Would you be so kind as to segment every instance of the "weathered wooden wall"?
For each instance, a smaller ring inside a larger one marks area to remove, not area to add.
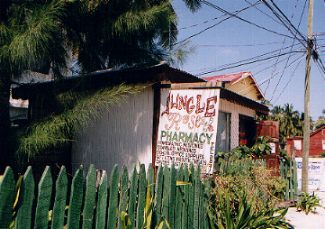
[[[256,113],[256,111],[254,110],[238,104],[233,103],[223,99],[221,99],[220,103],[219,110],[224,112],[231,113],[231,131],[230,136],[231,134],[230,144],[230,148],[232,149],[238,146],[239,142],[239,115],[243,115],[251,117],[255,117]]]
[[[130,169],[137,163],[141,163],[147,165],[152,162],[152,140],[153,118],[153,91],[151,87],[147,87],[143,92],[134,96],[129,96],[125,101],[121,101],[121,105],[115,105],[103,114],[99,119],[94,121],[86,128],[79,133],[72,147],[72,168],[74,172],[81,164],[86,166],[93,163],[98,168],[109,171],[113,168],[114,164],[125,165]]]

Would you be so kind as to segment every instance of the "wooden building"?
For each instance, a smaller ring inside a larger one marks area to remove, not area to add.
[[[323,152],[324,154],[325,150],[325,126],[323,126],[313,131],[310,135],[310,141],[309,156],[312,157],[320,157]],[[302,157],[303,147],[303,137],[301,136],[295,136],[297,137],[288,138],[287,141],[286,149],[289,155],[292,156],[298,157]]]
[[[160,94],[162,85],[186,83],[201,84],[212,84],[190,74],[171,67],[163,63],[155,66],[145,66],[115,71],[109,70],[95,72],[83,77],[73,77],[56,84],[52,81],[35,84],[31,83],[24,84],[14,90],[13,94],[15,98],[29,99],[30,118],[39,117],[43,112],[39,110],[39,105],[35,102],[43,98],[43,105],[50,104],[52,98],[49,94],[67,90],[78,85],[79,80],[88,81],[83,87],[97,89],[121,83],[147,85],[141,93],[127,98],[122,106],[113,106],[100,117],[92,122],[77,133],[73,142],[68,161],[62,162],[71,164],[74,171],[80,164],[86,165],[93,163],[98,168],[110,170],[114,164],[125,165],[130,168],[139,163],[148,164],[154,162],[157,127],[159,120]],[[220,91],[220,100],[219,119],[216,151],[228,151],[238,146],[244,138],[247,144],[252,144],[255,138],[256,120],[257,115],[268,113],[268,108],[252,98],[244,96],[226,88],[220,82],[216,84]],[[241,136],[242,132],[246,136]]]

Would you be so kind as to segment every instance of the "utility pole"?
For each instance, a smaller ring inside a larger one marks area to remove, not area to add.
[[[308,160],[309,156],[310,136],[310,84],[311,64],[311,60],[313,49],[313,36],[312,32],[313,12],[313,8],[314,2],[313,0],[309,0],[308,13],[308,21],[307,44],[307,48],[305,76],[305,80],[304,101],[304,121],[303,144],[303,148],[302,171],[302,192],[308,192]]]

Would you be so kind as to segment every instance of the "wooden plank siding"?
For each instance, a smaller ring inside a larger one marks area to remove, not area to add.
[[[247,116],[252,117],[254,118],[256,115],[256,111],[247,107],[234,103],[228,101],[224,99],[221,99],[220,103],[219,110],[223,112],[230,113],[231,115],[231,124],[230,130],[231,128],[230,139],[230,148],[233,149],[238,146],[239,140],[239,115],[243,115]]]
[[[103,169],[109,171],[113,168],[114,164],[125,165],[130,169],[135,165],[141,162],[147,166],[152,162],[152,145],[154,97],[152,87],[148,86],[144,91],[134,96],[129,96],[118,106],[113,106],[100,117],[85,128],[76,136],[76,140],[73,144],[72,149],[72,168],[74,172],[81,164],[86,166],[90,164],[95,164],[97,168]]]

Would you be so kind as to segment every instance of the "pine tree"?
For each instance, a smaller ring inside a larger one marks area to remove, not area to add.
[[[168,58],[167,50],[172,48],[177,36],[176,15],[170,1],[166,0],[161,1],[153,0],[87,0],[83,1],[75,0],[2,0],[0,10],[0,150],[0,174],[4,164],[8,164],[10,131],[9,107],[10,86],[12,78],[18,77],[26,70],[37,71],[48,73],[50,69],[55,78],[60,78],[66,69],[70,57],[77,61],[81,71],[85,73],[105,68],[143,63],[153,63]],[[197,10],[200,6],[200,0],[183,0],[191,11]]]

